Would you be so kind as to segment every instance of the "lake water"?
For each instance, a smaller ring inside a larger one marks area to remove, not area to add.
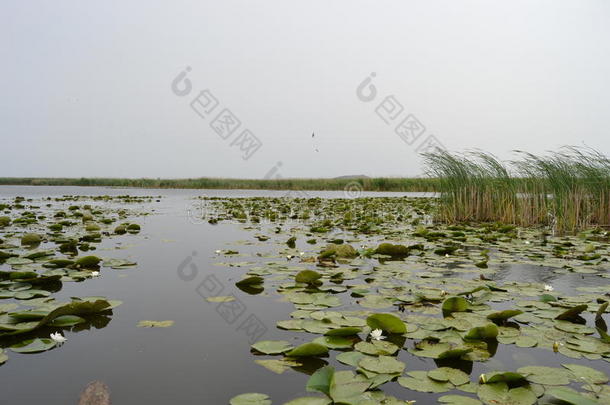
[[[153,190],[75,187],[35,187],[1,186],[0,199],[21,196],[34,199],[66,195],[120,195],[163,196],[157,201],[136,205],[138,210],[153,211],[152,215],[136,218],[143,230],[138,234],[105,239],[93,254],[135,260],[139,265],[133,269],[117,270],[103,268],[101,276],[84,282],[66,282],[54,297],[62,301],[74,296],[102,296],[123,301],[113,312],[110,322],[104,327],[66,334],[67,342],[62,346],[43,353],[26,355],[8,352],[9,360],[0,367],[1,392],[0,404],[34,404],[57,405],[76,404],[80,393],[90,381],[101,380],[110,387],[113,404],[227,404],[231,397],[244,392],[264,392],[278,405],[305,394],[306,372],[291,370],[279,376],[254,363],[250,348],[251,338],[242,323],[253,314],[266,330],[261,340],[287,340],[297,344],[310,338],[306,334],[280,330],[275,327],[276,321],[288,319],[295,306],[281,301],[274,289],[266,289],[263,295],[250,295],[235,287],[235,282],[247,271],[246,267],[222,267],[214,264],[220,261],[253,261],[253,257],[219,258],[215,251],[234,247],[236,241],[252,241],[254,232],[235,224],[212,225],[189,218],[187,212],[195,196],[237,197],[284,196],[284,191],[226,190]],[[487,363],[474,363],[473,376],[495,369],[513,369],[533,363],[559,365],[564,359],[542,349],[516,349],[501,344],[496,355]],[[578,285],[595,285],[603,279],[580,275],[561,275],[530,272],[522,267],[506,265],[500,275],[502,279],[525,281],[548,282],[567,291]],[[212,273],[220,284],[213,287],[219,295],[235,295],[245,309],[237,319],[229,319],[218,311],[218,305],[204,300],[206,285],[201,285]],[[415,400],[420,404],[434,403],[437,395],[409,391],[394,382],[383,385],[383,390],[400,398]],[[407,363],[407,370],[435,368],[434,361],[414,356],[403,350],[398,358]],[[168,328],[136,328],[140,320],[174,320],[174,325]],[[239,245],[240,254],[261,252],[262,243]],[[308,192],[309,196],[327,198],[344,197],[343,192]],[[364,193],[368,196],[402,196],[410,193]],[[595,368],[610,371],[606,361],[595,361]],[[590,360],[570,360],[571,363],[593,364]],[[350,368],[325,358],[338,368]],[[299,249],[313,248],[299,242]]]

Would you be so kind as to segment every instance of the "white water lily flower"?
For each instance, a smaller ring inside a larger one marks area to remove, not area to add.
[[[545,283],[544,288],[544,290],[548,292],[550,292],[554,290],[554,288],[550,285],[546,285]]]
[[[372,331],[371,330],[370,335],[373,340],[382,340],[386,338],[383,336],[382,335],[382,330],[380,329],[376,329]]]
[[[91,271],[91,276],[94,277],[98,277],[100,274],[100,272],[98,271],[93,271],[92,273]]]
[[[530,244],[530,241],[526,241],[523,243],[527,244]]]
[[[306,252],[300,252],[300,256],[303,256],[305,253]]]
[[[221,250],[216,250],[215,252],[216,254],[220,254],[221,252]]]
[[[67,339],[58,332],[56,333],[52,333],[50,334],[50,338],[55,342],[59,344],[63,344]]]

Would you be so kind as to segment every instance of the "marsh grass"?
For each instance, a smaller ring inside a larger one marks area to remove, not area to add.
[[[363,191],[420,192],[434,192],[437,188],[437,179],[423,178],[410,178],[388,177],[379,178],[359,177],[357,178],[293,178],[271,179],[240,179],[218,178],[166,179],[158,179],[142,178],[138,179],[116,178],[0,178],[0,185],[31,185],[54,186],[86,186],[109,187],[161,188],[200,189],[246,189],[269,190],[343,190],[357,182],[357,188]]]
[[[526,226],[547,225],[559,233],[572,232],[592,226],[608,226],[610,222],[610,160],[595,150],[566,147],[546,156],[538,156],[531,153],[517,151],[519,159],[506,165],[490,154],[482,152],[470,152],[463,154],[440,151],[424,154],[430,176],[438,178],[441,195],[440,219],[447,222],[479,221],[484,222],[495,221]]]

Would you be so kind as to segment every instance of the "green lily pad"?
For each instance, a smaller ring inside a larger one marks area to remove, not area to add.
[[[34,339],[28,339],[16,344],[10,346],[10,349],[15,352],[22,353],[37,353],[49,350],[56,346],[56,342],[51,339],[47,338],[36,338]]]
[[[524,313],[520,310],[502,310],[504,311],[500,311],[492,313],[487,316],[487,320],[488,319],[495,323],[501,323],[505,322],[512,317],[517,316]]]
[[[365,357],[365,354],[355,351],[349,351],[338,354],[336,357],[336,360],[344,364],[349,365],[353,367],[357,367],[358,366],[358,362]]]
[[[573,405],[601,405],[598,401],[593,400],[569,388],[565,387],[555,387],[550,389],[546,390],[546,394],[552,398],[561,401],[562,405],[563,403]]]
[[[326,366],[319,369],[313,374],[312,374],[307,383],[306,386],[307,391],[314,392],[320,392],[330,396],[330,392],[331,386],[335,372],[334,368],[330,366]]]
[[[264,281],[263,277],[257,276],[251,276],[246,278],[245,278],[235,283],[236,286],[246,286],[262,284]]]
[[[302,398],[297,398],[288,402],[287,402],[283,405],[327,405],[331,404],[332,401],[330,399],[319,397],[300,397]]]
[[[482,405],[482,402],[474,398],[460,395],[445,395],[438,398],[438,401],[441,403],[451,405]]]
[[[93,268],[94,269],[98,268],[101,261],[100,257],[94,256],[85,256],[75,261],[75,265],[76,267],[89,269]]]
[[[229,401],[230,405],[270,405],[273,403],[269,399],[268,395],[257,393],[248,393],[242,394],[234,397]]]
[[[494,323],[490,323],[484,326],[475,327],[469,330],[467,334],[464,337],[465,340],[481,340],[496,339],[499,333],[498,327]]]
[[[407,377],[400,377],[396,380],[400,385],[413,391],[432,393],[440,393],[447,392],[453,389],[453,383],[435,381],[427,376],[427,372],[423,371],[416,371],[414,372],[409,372]]]
[[[255,364],[256,363],[277,374],[283,374],[287,370],[293,367],[298,367],[303,365],[300,362],[288,359],[268,359],[266,360],[255,360]]]
[[[596,370],[592,368],[576,364],[563,364],[561,365],[571,371],[578,380],[578,381],[585,382],[589,384],[604,384],[609,381],[608,377],[604,372]]]
[[[449,367],[442,367],[428,372],[427,376],[432,379],[439,382],[445,382],[449,381],[454,385],[460,385],[468,383],[470,380],[469,375],[461,370]]]
[[[377,373],[391,374],[394,373],[400,373],[405,369],[405,364],[397,360],[393,357],[387,356],[381,356],[377,357],[366,357],[359,361],[358,365],[363,369]]]
[[[174,322],[173,320],[157,321],[147,320],[141,320],[137,325],[138,327],[155,328],[166,328],[171,326],[175,323]]]
[[[59,327],[67,327],[76,325],[87,321],[83,318],[75,315],[64,315],[56,318],[52,320],[49,324],[50,326]]]
[[[399,347],[394,344],[390,342],[382,341],[363,342],[359,342],[353,347],[358,351],[370,355],[391,355],[395,353],[399,350]]]
[[[213,303],[224,303],[236,301],[234,296],[216,296],[214,297],[208,297],[207,296],[206,301]]]
[[[347,349],[353,347],[353,341],[348,338],[340,336],[320,336],[312,341],[312,343],[317,343],[325,346],[331,349]]]
[[[559,320],[565,320],[570,321],[576,319],[577,316],[588,308],[589,307],[585,304],[581,304],[573,307],[563,312],[555,317],[554,319]]]
[[[369,316],[366,321],[368,326],[373,330],[380,329],[387,333],[394,334],[403,334],[407,332],[407,329],[405,324],[401,319],[394,315],[387,313],[378,313]]]
[[[328,348],[325,346],[318,343],[309,342],[311,343],[306,343],[299,346],[286,353],[286,356],[291,357],[307,357],[320,356],[324,355],[328,353]]]
[[[305,283],[310,284],[315,282],[321,278],[322,276],[321,274],[315,271],[311,270],[303,270],[298,273],[295,277],[295,281],[298,283]]]
[[[459,296],[454,296],[446,299],[443,303],[441,308],[443,312],[444,316],[448,316],[450,314],[454,312],[464,312],[468,310],[471,304],[463,297]]]
[[[526,366],[518,369],[517,372],[525,376],[529,382],[545,385],[567,385],[570,381],[568,371],[564,369],[544,366]]]
[[[530,387],[520,387],[509,389],[509,386],[503,382],[499,382],[497,383],[480,385],[477,392],[479,398],[485,405],[532,405],[536,403],[537,397]]]
[[[268,354],[279,354],[284,353],[291,350],[293,347],[289,342],[280,340],[278,341],[272,341],[268,340],[266,341],[261,341],[254,343],[251,347],[255,350],[261,353]]]
[[[329,330],[325,333],[325,335],[330,336],[351,336],[356,335],[362,332],[362,328],[358,327],[340,327],[342,328],[337,328]]]

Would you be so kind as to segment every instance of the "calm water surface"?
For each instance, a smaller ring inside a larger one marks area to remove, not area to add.
[[[61,301],[73,296],[99,295],[123,301],[105,327],[74,333],[66,332],[67,344],[47,352],[27,355],[9,352],[9,359],[0,369],[0,404],[34,404],[57,405],[76,404],[81,390],[92,380],[102,380],[111,388],[113,404],[227,404],[232,396],[247,392],[266,392],[276,405],[305,394],[306,373],[292,370],[278,376],[254,363],[248,334],[239,327],[248,316],[255,315],[267,329],[263,339],[283,339],[299,344],[313,335],[279,330],[275,326],[276,321],[288,319],[295,306],[281,301],[270,287],[262,295],[248,295],[233,285],[248,269],[244,267],[226,267],[213,265],[219,261],[253,261],[252,257],[219,258],[214,251],[228,248],[236,241],[253,241],[252,232],[243,230],[236,224],[194,223],[187,218],[186,211],[194,196],[244,197],[286,195],[284,191],[222,190],[158,190],[81,187],[38,187],[0,186],[0,198],[19,196],[35,198],[69,195],[162,195],[161,201],[135,205],[138,209],[154,210],[154,215],[137,218],[142,227],[141,234],[105,239],[94,254],[136,260],[138,267],[126,270],[103,269],[100,277],[80,283],[67,282],[54,297]],[[501,344],[497,353],[488,363],[475,363],[472,375],[495,369],[512,369],[531,364],[558,365],[567,358],[554,356],[549,351],[536,349],[514,349]],[[204,279],[214,273],[223,289],[218,295],[235,295],[245,306],[245,312],[235,322],[228,322],[216,311],[217,305],[205,301],[198,291]],[[594,285],[602,280],[527,271],[520,266],[508,267],[499,272],[502,279],[525,281],[550,282],[568,290],[583,283]],[[435,403],[436,395],[411,392],[394,383],[383,385],[384,391],[405,399],[417,399],[419,404]],[[435,368],[434,362],[413,356],[403,350],[398,358],[407,363],[407,370]],[[135,327],[140,320],[175,320],[175,325],[169,328],[150,329]],[[243,253],[266,251],[263,244],[238,246]],[[344,196],[340,192],[306,192],[311,196],[330,198]],[[178,269],[186,267],[193,277],[189,282],[180,277]],[[366,193],[365,195],[411,195],[406,193]],[[604,361],[597,361],[593,367],[609,369]],[[350,368],[330,360],[339,369]],[[568,360],[573,362],[592,365],[587,361]],[[302,249],[313,249],[302,241]]]

